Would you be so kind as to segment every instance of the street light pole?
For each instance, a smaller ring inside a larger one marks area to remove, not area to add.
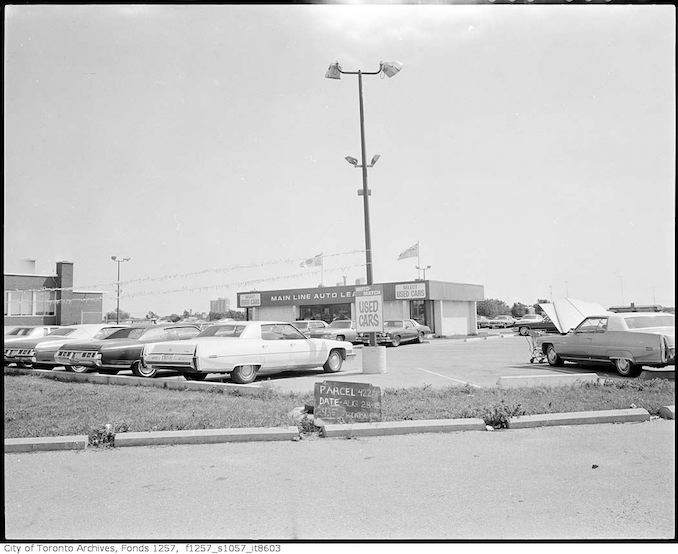
[[[119,316],[120,294],[120,263],[131,260],[130,257],[123,258],[119,258],[116,256],[111,256],[112,260],[117,263],[117,290],[116,313],[116,324],[119,324]]]
[[[361,146],[361,165],[359,166],[354,158],[346,157],[347,161],[356,167],[362,167],[362,190],[364,217],[365,239],[366,274],[367,285],[373,285],[373,270],[368,196],[370,193],[367,180],[367,168],[372,167],[379,157],[379,155],[374,156],[370,165],[366,164],[366,153],[364,119],[363,84],[362,79],[364,75],[377,75],[382,73],[390,78],[400,71],[403,65],[399,62],[380,62],[379,69],[374,72],[365,72],[361,70],[351,72],[342,70],[337,61],[329,66],[325,78],[340,79],[342,74],[358,75],[358,79]],[[369,346],[376,346],[376,333],[369,332]]]

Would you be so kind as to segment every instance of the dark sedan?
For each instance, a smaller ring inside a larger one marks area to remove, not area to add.
[[[55,360],[70,370],[79,373],[85,373],[91,371],[107,374],[116,374],[122,370],[131,370],[135,375],[145,377],[154,377],[158,371],[150,368],[144,368],[140,363],[142,351],[145,344],[153,342],[162,342],[170,340],[180,340],[195,337],[201,331],[197,325],[185,325],[133,327],[119,330],[114,333],[104,341],[96,340],[65,345],[56,353]]]
[[[430,329],[426,326],[418,326],[410,319],[404,320],[388,320],[384,322],[383,333],[376,333],[376,339],[378,344],[389,344],[396,347],[405,342],[422,342],[426,333],[419,327],[426,327],[430,334]],[[361,333],[360,338],[364,344],[368,344],[369,339],[367,333]]]

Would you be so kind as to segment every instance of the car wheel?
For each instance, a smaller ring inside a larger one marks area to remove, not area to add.
[[[337,335],[336,340],[339,341],[344,341],[345,339],[346,338],[342,335]]]
[[[624,377],[634,377],[640,373],[640,367],[633,363],[631,360],[621,358],[614,361],[617,373]]]
[[[90,372],[90,368],[86,366],[72,365],[74,366],[68,366],[68,370],[76,373],[80,373],[82,374]]]
[[[397,335],[393,337],[391,343],[393,347],[397,347],[400,345],[401,341],[401,337]]]
[[[559,357],[552,345],[548,345],[546,354],[549,365],[556,367],[563,366],[564,364],[563,360]]]
[[[521,326],[520,328],[519,326],[519,334],[523,336],[525,336],[529,335],[529,328],[525,326]]]
[[[247,384],[252,382],[256,379],[257,367],[253,365],[242,365],[244,366],[239,366],[234,369],[231,374],[231,379],[235,382],[241,384]]]
[[[324,372],[329,373],[334,373],[339,372],[341,368],[343,363],[343,359],[341,353],[336,350],[332,350],[329,355],[327,360],[323,366]]]
[[[417,337],[417,341],[418,343],[422,343],[424,339],[424,334],[423,332],[419,332]]]
[[[192,373],[184,373],[183,376],[186,380],[193,381],[202,381],[206,379],[207,373],[194,372]]]
[[[132,371],[135,376],[149,378],[153,378],[158,374],[158,370],[154,368],[145,367],[139,362],[135,362],[132,367]]]

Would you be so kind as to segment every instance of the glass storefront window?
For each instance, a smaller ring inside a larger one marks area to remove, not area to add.
[[[299,319],[304,320],[322,320],[328,323],[338,319],[351,319],[351,306],[350,302],[345,304],[314,305],[308,306],[304,305],[299,307]]]
[[[410,303],[410,318],[414,320],[423,325],[426,325],[425,306],[425,300],[411,300]]]

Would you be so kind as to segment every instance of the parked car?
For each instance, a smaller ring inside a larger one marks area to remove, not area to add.
[[[350,320],[335,320],[326,327],[317,329],[310,330],[310,336],[313,338],[321,338],[342,341],[347,341],[353,343],[358,343],[362,342],[359,338],[354,322]]]
[[[347,356],[353,355],[353,347],[349,342],[324,339],[308,338],[291,323],[271,321],[243,321],[211,326],[192,339],[148,344],[144,346],[141,362],[146,371],[165,369],[179,371],[187,380],[202,380],[210,373],[228,373],[234,382],[244,384],[254,381],[259,371],[282,371],[293,369],[313,368],[322,366],[325,372],[332,373],[339,372]]]
[[[558,333],[558,330],[548,316],[542,316],[538,314],[526,314],[515,321],[514,326],[520,335],[527,336],[531,330],[541,330],[550,333]]]
[[[546,356],[550,366],[562,366],[564,361],[585,362],[601,362],[614,364],[618,373],[623,376],[634,376],[640,373],[642,366],[661,367],[675,364],[675,315],[667,313],[625,313],[609,314],[586,317],[577,327],[565,334],[545,335],[536,339],[536,344]]]
[[[74,341],[80,341],[92,339],[104,339],[117,330],[128,326],[122,325],[92,324],[82,324],[62,327],[45,336],[14,342],[8,346],[4,346],[4,363],[15,363],[22,366],[31,366],[35,368],[48,369],[61,365],[54,360],[55,353],[65,344]]]
[[[488,320],[488,328],[505,328],[512,327],[515,321],[513,317],[509,315],[498,315]]]
[[[406,320],[407,321],[411,322],[415,327],[425,335],[428,335],[432,333],[432,331],[430,327],[426,325],[420,323],[416,320],[411,318]]]
[[[182,340],[195,337],[200,333],[199,325],[157,325],[119,329],[104,339],[94,340],[83,342],[71,342],[63,345],[57,352],[55,356],[55,361],[70,370],[79,373],[85,373],[92,371],[108,374],[116,374],[122,370],[131,370],[136,376],[153,377],[157,374],[155,370],[148,371],[140,365],[141,354],[145,343],[158,342],[170,340]]]
[[[298,320],[291,323],[304,334],[309,334],[315,330],[325,329],[328,325],[325,321],[321,320]]]
[[[490,326],[490,318],[489,318],[485,316],[479,316],[481,315],[477,316],[477,327],[480,328],[489,328]]]
[[[376,334],[376,339],[378,344],[389,344],[396,347],[405,342],[416,342],[420,343],[424,340],[425,333],[413,324],[412,320],[407,319],[405,320],[390,320],[384,321],[384,332]],[[360,332],[359,337],[365,345],[369,343],[369,334]]]
[[[59,326],[19,326],[12,328],[4,334],[3,342],[6,344],[9,342],[14,342],[21,339],[39,337],[45,336],[59,328]]]

